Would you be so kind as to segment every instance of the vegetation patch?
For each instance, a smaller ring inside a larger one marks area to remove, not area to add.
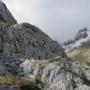
[[[3,87],[1,86],[5,84],[5,83],[11,86],[15,84],[16,85],[21,89],[19,90],[41,90],[37,85],[35,82],[32,82],[28,80],[25,80],[13,77],[6,77],[0,76],[0,87]]]

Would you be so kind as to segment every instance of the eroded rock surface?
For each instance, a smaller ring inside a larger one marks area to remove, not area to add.
[[[0,22],[9,23],[7,24],[12,24],[12,25],[17,23],[17,22],[13,17],[11,13],[9,11],[5,4],[0,0]]]

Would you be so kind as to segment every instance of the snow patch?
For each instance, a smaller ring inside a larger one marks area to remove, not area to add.
[[[88,29],[87,34],[89,35],[85,38],[80,39],[76,41],[76,42],[71,44],[66,47],[66,52],[65,50],[66,53],[75,48],[77,48],[83,44],[83,43],[88,41],[89,39],[90,41],[90,31]]]

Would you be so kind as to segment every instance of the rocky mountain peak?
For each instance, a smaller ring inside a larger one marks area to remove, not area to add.
[[[78,48],[87,42],[90,41],[90,30],[86,29],[88,28],[84,28],[80,30],[79,30],[77,34],[76,34],[74,39],[70,40],[69,39],[66,43],[65,41],[63,45],[64,47],[65,49],[66,47],[66,52],[69,51],[73,50],[74,48]]]
[[[1,54],[6,57],[18,57],[16,56],[20,57],[21,56],[29,58],[38,59],[49,59],[54,58],[59,56],[64,57],[62,56],[66,56],[66,55],[63,49],[60,44],[56,41],[53,40],[46,34],[37,27],[28,23],[17,24],[16,20],[14,18],[7,8],[5,4],[1,1],[0,2],[0,22],[3,22],[1,23],[0,24],[0,30],[1,28],[0,33],[1,33],[0,36],[0,54]]]
[[[16,24],[9,27],[7,31],[7,29],[4,29],[5,34],[2,35],[3,38],[0,39],[4,42],[0,42],[5,45],[1,46],[3,47],[3,50],[0,51],[3,51],[4,55],[9,56],[17,55],[21,55],[27,57],[27,58],[42,59],[47,59],[54,58],[60,56],[66,56],[63,50],[63,49],[59,43],[53,40],[47,35],[38,28],[35,26],[27,23],[24,23],[20,24]]]
[[[88,35],[87,31],[89,30],[86,28],[82,28],[84,29],[79,30],[77,34],[76,33],[75,41],[76,41],[82,38],[86,38]]]
[[[10,24],[16,24],[17,22],[9,11],[5,4],[0,0],[0,22],[2,22]]]
[[[49,60],[57,58],[63,59],[63,58],[65,59],[64,63],[66,60],[70,60],[70,58],[68,58],[62,47],[58,42],[53,40],[46,34],[37,27],[33,25],[28,23],[24,23],[18,24],[7,8],[5,4],[0,1],[0,63],[2,66],[1,65],[2,69],[4,65],[5,69],[4,67],[2,74],[9,75],[13,75],[15,76],[22,75],[24,72],[20,66],[20,65],[26,61],[26,59],[30,59],[39,60],[39,62],[46,61],[44,62],[49,62]],[[29,70],[26,63],[25,68],[26,66]],[[5,73],[6,72],[8,73]]]

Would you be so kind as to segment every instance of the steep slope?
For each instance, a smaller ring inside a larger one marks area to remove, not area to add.
[[[41,60],[50,59],[58,57],[60,57],[68,59],[68,58],[61,45],[57,42],[53,40],[46,34],[38,28],[35,26],[28,23],[26,23],[18,24],[7,8],[5,4],[0,0],[0,64],[5,65],[5,70],[9,71],[10,73],[11,74],[16,75],[21,72],[19,68],[20,68],[20,63],[23,62],[22,59],[27,59],[25,58],[33,59],[31,58]]]
[[[12,16],[4,4],[0,1],[0,11],[2,12],[0,15],[1,15],[0,22],[0,90],[4,82],[6,85],[6,83],[10,85],[11,86],[17,84],[20,89],[21,90],[86,90],[90,90],[90,68],[89,64],[83,63],[78,62],[80,61],[73,61],[69,58],[68,58],[61,45],[57,42],[53,40],[47,35],[38,28],[35,26],[28,23],[26,23],[18,24],[14,18]],[[78,38],[85,38],[87,36],[85,33],[84,37],[83,36],[79,37],[79,34],[78,34],[77,40],[79,40]],[[83,31],[86,32],[86,30]]]
[[[33,25],[27,23],[23,23],[21,24],[17,24],[13,25],[6,29],[4,27],[2,32],[3,34],[1,38],[1,41],[4,41],[0,43],[2,44],[2,50],[1,50],[4,56],[5,55],[6,57],[13,56],[22,56],[20,55],[27,57],[27,58],[42,59],[47,59],[54,58],[60,56],[66,56],[66,55],[63,50],[60,44],[57,42],[53,40],[47,35],[38,28]]]
[[[10,24],[16,24],[17,22],[13,17],[11,13],[9,11],[4,3],[0,0],[0,22],[2,22]]]

